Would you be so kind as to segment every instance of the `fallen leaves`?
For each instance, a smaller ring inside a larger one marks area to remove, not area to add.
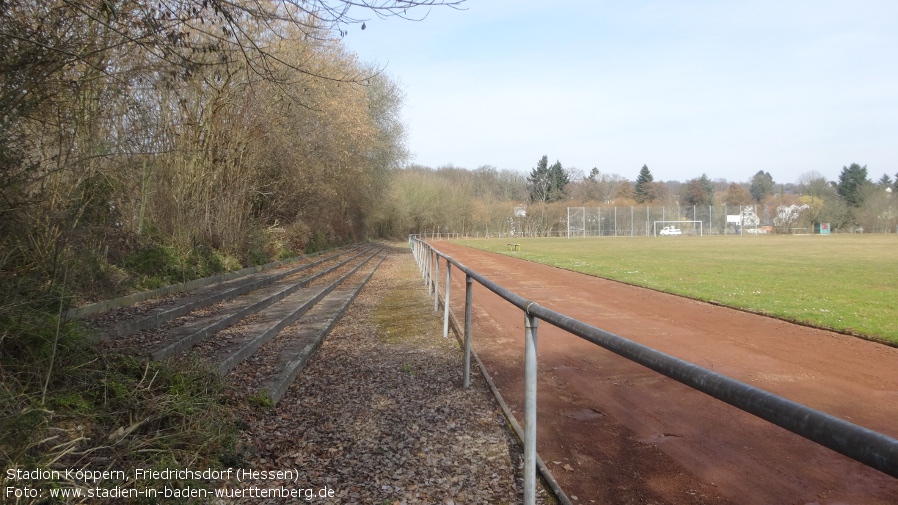
[[[455,503],[520,503],[522,475],[515,467],[521,450],[505,429],[505,421],[480,375],[473,375],[471,389],[462,389],[462,354],[455,340],[442,338],[441,318],[434,313],[411,256],[393,254],[381,267],[275,409],[263,412],[253,411],[241,436],[249,465],[257,470],[297,468],[300,475],[295,483],[261,482],[242,485],[331,487],[336,493],[324,503],[394,504]],[[388,318],[411,323],[384,325],[383,300],[391,300]],[[239,392],[241,382],[254,383],[246,367],[233,379]]]

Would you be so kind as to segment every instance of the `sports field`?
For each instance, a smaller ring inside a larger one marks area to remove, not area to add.
[[[862,335],[898,344],[898,235],[868,235],[749,236],[541,239],[514,239],[521,245],[519,251],[507,251],[510,239],[466,240],[461,243],[477,248],[514,256],[553,266],[770,315],[788,320]]]

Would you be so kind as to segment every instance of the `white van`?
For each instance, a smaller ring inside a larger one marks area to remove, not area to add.
[[[663,236],[678,235],[682,235],[682,231],[678,228],[674,226],[666,226],[658,233]]]

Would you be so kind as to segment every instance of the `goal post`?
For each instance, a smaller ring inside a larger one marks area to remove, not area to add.
[[[567,238],[576,237],[586,237],[586,216],[585,207],[567,207]]]
[[[703,236],[703,225],[702,221],[677,220],[678,221],[666,220],[653,221],[653,236],[666,235],[682,235]],[[668,230],[665,232],[665,227]]]

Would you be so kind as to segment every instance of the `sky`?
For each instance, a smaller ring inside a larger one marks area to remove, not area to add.
[[[352,14],[366,18],[365,27],[350,25],[343,42],[364,61],[380,66],[405,92],[404,116],[411,162],[435,168],[448,165],[472,169],[487,165],[529,174],[542,156],[588,173],[593,167],[634,180],[645,163],[656,181],[684,181],[707,174],[709,178],[745,183],[760,170],[771,173],[776,183],[793,183],[812,171],[835,181],[843,167],[855,163],[866,166],[871,180],[898,173],[898,0],[751,0],[592,1],[466,0],[461,11],[442,6],[408,12],[424,20],[383,19],[361,10]]]

